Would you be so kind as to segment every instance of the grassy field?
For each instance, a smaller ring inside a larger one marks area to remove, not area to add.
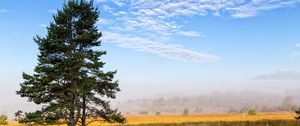
[[[128,121],[128,124],[144,124],[163,123],[175,123],[194,122],[207,122],[232,121],[250,121],[269,120],[294,120],[295,114],[293,113],[263,113],[255,115],[235,114],[228,114],[208,115],[200,115],[180,116],[182,115],[176,116],[129,116],[127,117]]]
[[[295,120],[294,117],[297,116],[293,113],[260,113],[256,115],[234,114],[224,114],[202,115],[192,115],[186,116],[176,115],[146,116],[126,116],[127,120],[127,123],[123,125],[132,126],[136,125],[145,126],[300,126],[300,122]],[[91,126],[99,126],[106,125],[104,126],[111,125],[111,124],[99,123],[95,122],[90,125]],[[8,126],[20,126],[20,124],[11,122]],[[117,124],[112,124],[114,125],[119,125]]]

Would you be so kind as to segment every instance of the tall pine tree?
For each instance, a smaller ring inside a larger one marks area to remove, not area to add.
[[[112,122],[124,122],[125,120],[117,110],[111,109],[108,99],[113,99],[116,97],[116,93],[120,90],[118,86],[118,82],[113,80],[116,71],[104,72],[102,69],[105,63],[100,61],[100,57],[106,54],[106,51],[97,51],[93,48],[100,46],[101,42],[99,40],[101,34],[95,25],[99,17],[99,13],[98,8],[93,6],[93,1],[88,2],[84,0],[70,0],[65,3],[62,10],[58,10],[57,14],[53,16],[54,20],[47,29],[49,31],[45,37],[35,37],[34,41],[38,44],[39,48],[38,63],[34,70],[35,71],[33,75],[23,73],[24,82],[20,84],[21,89],[16,93],[22,97],[27,97],[29,101],[33,102],[44,107],[42,109],[28,115],[21,121],[30,122],[38,124],[46,124],[49,122],[53,123],[53,121],[65,120],[68,126],[74,126],[79,123],[84,126],[90,122],[85,121],[87,117],[96,117],[98,120],[100,116],[102,120]]]

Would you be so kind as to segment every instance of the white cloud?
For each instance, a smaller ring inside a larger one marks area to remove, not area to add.
[[[96,25],[105,25],[110,24],[114,21],[112,20],[102,18],[100,18],[96,23]]]
[[[201,33],[193,31],[178,31],[177,34],[184,35],[185,36],[196,37],[203,36]]]
[[[102,2],[100,3],[108,2],[108,0],[96,0],[97,3],[99,3]]]
[[[257,75],[258,76],[253,77],[253,79],[262,80],[300,80],[300,71],[277,71],[275,72],[269,73]]]
[[[217,61],[219,58],[217,56],[209,54],[198,52],[183,48],[181,45],[169,44],[167,44],[147,39],[138,37],[133,37],[110,32],[103,32],[103,41],[106,42],[115,43],[119,46],[125,48],[132,48],[142,52],[153,53],[166,58],[180,61],[191,62],[199,63],[206,62],[210,62]]]
[[[173,0],[112,0],[98,0],[97,2],[104,3],[103,8],[105,11],[109,12],[117,18],[120,22],[117,25],[121,27],[126,27],[125,30],[132,31],[143,29],[143,30],[151,33],[149,37],[166,38],[176,34],[193,37],[198,36],[195,34],[190,35],[193,32],[185,32],[181,29],[184,27],[180,24],[185,21],[180,21],[172,20],[172,18],[183,16],[200,15],[198,16],[206,15],[210,14],[214,16],[226,16],[228,15],[234,18],[246,18],[258,15],[258,14],[275,9],[289,7],[297,5],[300,3],[300,0],[185,0],[183,1]],[[117,5],[113,10],[109,5],[108,7],[108,3]]]
[[[288,7],[293,6],[299,3],[300,1],[300,0],[253,0],[249,2],[240,6],[232,7],[226,9],[232,12],[232,14],[231,15],[236,18],[245,18],[252,17],[264,12],[276,9]]]
[[[7,13],[9,11],[5,9],[0,9],[0,13]]]
[[[119,6],[124,6],[125,4],[124,0],[112,0],[113,3]]]
[[[202,16],[209,15],[216,16],[220,17],[227,16],[234,18],[247,18],[259,15],[259,14],[276,9],[295,6],[299,4],[300,0],[99,0],[95,1],[101,4],[102,9],[112,15],[111,20],[115,21],[113,24],[109,23],[106,24],[108,29],[115,33],[119,33],[121,32],[129,35],[134,34],[140,38],[144,38],[146,40],[154,40],[155,43],[163,44],[169,42],[170,38],[180,35],[186,37],[201,37],[202,35],[200,29],[188,29],[184,26],[187,25],[186,21],[184,17],[193,16]],[[155,53],[161,55],[163,54],[157,53]]]
[[[103,10],[107,12],[114,13],[111,11],[114,11],[112,10],[114,9],[109,6],[105,4],[103,5],[102,6]]]
[[[115,5],[122,6],[124,5],[126,1],[124,0],[96,0],[96,3],[104,3],[111,2],[115,4]]]
[[[195,0],[187,0],[183,1],[171,0],[159,0],[161,1],[153,0],[112,0],[109,2],[122,6],[129,5],[125,8],[130,11],[144,14],[147,16],[151,15],[152,16],[156,16],[161,15],[169,17],[175,16],[186,15],[184,16],[191,15],[205,15],[211,13],[214,15],[219,14],[225,12],[223,11],[230,13],[232,17],[240,18],[254,16],[260,13],[271,10],[281,8],[293,6],[299,4],[300,0]],[[103,2],[107,3],[110,0],[98,0],[98,2]]]

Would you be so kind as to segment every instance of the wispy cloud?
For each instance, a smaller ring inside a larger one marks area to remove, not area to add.
[[[109,6],[105,4],[103,5],[102,6],[102,7],[104,11],[112,13],[112,11],[113,9]]]
[[[125,2],[125,0],[96,0],[97,3],[104,3],[111,2],[119,6],[124,6]]]
[[[96,0],[96,2],[108,2],[108,0]]]
[[[102,3],[103,10],[108,12],[112,15],[119,21],[118,26],[124,27],[124,29],[129,31],[133,30],[142,29],[153,35],[149,37],[167,38],[173,35],[179,34],[184,36],[195,37],[199,36],[199,34],[194,34],[199,31],[187,32],[183,30],[184,25],[180,24],[185,21],[177,20],[173,20],[171,19],[187,16],[197,15],[202,16],[206,15],[223,16],[229,16],[235,18],[246,18],[255,16],[262,13],[276,9],[295,6],[300,4],[300,0],[195,0],[186,0],[182,1],[174,0],[131,0],[97,0],[97,2]]]
[[[178,31],[177,34],[191,37],[194,37],[205,36],[201,34],[201,33],[193,31]]]
[[[231,11],[232,14],[230,15],[236,18],[245,18],[252,17],[264,12],[272,10],[281,8],[290,7],[295,5],[299,3],[300,1],[298,0],[253,0],[249,2],[240,6],[226,8],[226,10]]]
[[[96,22],[96,25],[104,25],[113,24],[114,22],[114,20],[101,18]]]
[[[7,13],[9,11],[5,9],[0,9],[0,13]]]
[[[149,42],[155,42],[156,45],[160,44],[169,43],[172,37],[176,36],[191,37],[199,37],[203,36],[201,29],[187,29],[184,22],[187,22],[185,17],[192,16],[204,16],[209,15],[221,17],[225,16],[235,18],[249,18],[271,10],[299,5],[300,0],[183,0],[119,0],[96,0],[101,6],[103,11],[110,13],[113,23],[102,23],[107,25],[107,30],[114,33],[118,33],[122,32],[122,35],[127,34],[129,36],[133,34],[146,40],[155,40]],[[140,49],[140,47],[130,47],[136,49]],[[158,48],[157,46],[151,47],[152,48]],[[155,54],[164,55],[156,52]],[[184,49],[183,47],[179,49]]]
[[[219,59],[217,56],[199,52],[183,48],[181,45],[169,44],[167,44],[147,39],[138,37],[134,37],[123,35],[117,33],[107,32],[103,31],[103,41],[105,42],[116,43],[118,46],[126,48],[132,48],[142,52],[153,53],[166,58],[180,61],[193,62],[197,63],[206,62],[211,62],[215,61]]]
[[[258,76],[253,77],[253,79],[260,80],[300,80],[300,71],[277,71],[275,72],[269,73],[257,75]]]

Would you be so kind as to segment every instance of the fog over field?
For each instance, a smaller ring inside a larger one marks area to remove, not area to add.
[[[169,75],[165,75],[165,78],[151,78],[145,79],[147,82],[139,81],[130,81],[131,78],[124,78],[126,72],[120,71],[117,77],[120,83],[121,92],[117,93],[117,98],[112,101],[112,105],[119,108],[124,114],[137,114],[141,111],[148,111],[150,115],[157,111],[163,114],[181,114],[184,108],[189,108],[191,113],[198,114],[224,113],[233,112],[239,112],[254,108],[260,111],[279,111],[283,104],[285,98],[291,97],[290,104],[293,106],[300,106],[300,92],[298,79],[292,78],[288,78],[282,79],[282,76],[287,76],[284,74],[278,75],[265,77],[266,75],[251,76],[242,81],[241,79],[235,80],[232,78],[224,81],[210,80],[207,78],[201,79],[194,77],[190,77],[190,79],[182,80],[176,78]],[[0,88],[1,99],[0,106],[0,114],[6,114],[13,118],[13,113],[20,109],[26,111],[32,111],[39,107],[32,103],[27,102],[26,98],[22,98],[16,95],[15,91],[19,89],[18,85],[22,80],[19,74],[2,74],[5,79],[1,79],[1,84],[9,84]],[[200,82],[195,82],[194,80],[198,80]],[[20,79],[12,79],[15,77]]]
[[[27,97],[37,92],[41,95],[36,101],[45,100],[41,103],[55,102],[59,99],[66,102],[59,102],[68,107],[62,108],[72,114],[73,107],[77,105],[77,116],[81,116],[81,106],[85,110],[95,104],[106,106],[101,100],[116,95],[116,99],[111,99],[111,105],[126,115],[153,115],[157,113],[182,115],[185,109],[191,114],[245,113],[250,110],[254,110],[258,112],[291,112],[300,107],[300,0],[139,0],[94,0],[87,9],[95,9],[94,16],[83,16],[88,14],[80,8],[76,11],[71,7],[65,14],[70,16],[70,20],[61,15],[59,9],[64,13],[63,4],[70,0],[0,0],[0,114],[8,115],[12,120],[14,113],[20,110],[27,112],[34,111],[43,106],[30,102],[25,98],[21,98],[22,92],[18,96],[15,92],[21,89],[20,84],[28,81],[29,92],[23,85],[24,90],[23,95]],[[37,73],[41,75],[36,77],[37,82],[22,77],[23,72],[32,75]],[[40,39],[36,44],[33,39],[36,35],[46,39]],[[106,55],[100,55],[99,51],[107,51]],[[94,98],[101,95],[107,97],[99,97],[98,101]],[[117,70],[116,74],[108,72]],[[59,20],[67,20],[62,24]],[[90,23],[83,22],[85,18]],[[42,97],[45,93],[49,97]],[[36,90],[36,85],[41,90]],[[72,101],[72,105],[66,104]],[[59,70],[60,74],[54,73]],[[56,16],[61,18],[55,20]],[[70,32],[64,34],[59,32]],[[39,70],[38,64],[42,66]]]
[[[140,111],[147,111],[149,115],[154,115],[156,111],[166,115],[172,114],[181,115],[184,109],[188,109],[191,114],[214,114],[237,113],[242,113],[246,112],[251,109],[254,109],[259,112],[265,112],[292,111],[296,108],[300,106],[300,90],[293,89],[295,90],[287,90],[281,93],[277,92],[270,92],[266,93],[255,91],[214,91],[205,93],[193,94],[183,93],[183,92],[176,94],[159,94],[155,95],[147,94],[143,94],[146,96],[136,96],[131,98],[123,96],[123,98],[118,98],[112,101],[111,103],[114,108],[118,108],[122,113],[129,115],[140,115]],[[40,107],[32,103],[25,102],[25,100],[17,97],[13,100],[5,99],[10,102],[5,103],[1,102],[0,109],[0,113],[9,115],[9,117],[13,118],[13,113],[18,109],[26,111],[33,111]]]
[[[290,91],[280,94],[263,93],[250,91],[234,92],[214,92],[207,94],[198,95],[192,96],[163,96],[154,98],[142,99],[136,99],[118,102],[118,106],[122,112],[135,115],[142,111],[146,111],[150,114],[154,114],[156,112],[160,112],[166,114],[182,114],[184,109],[189,109],[190,113],[195,114],[206,114],[237,113],[241,113],[246,112],[251,109],[255,109],[257,111],[266,112],[287,111],[291,111],[300,105],[300,95],[299,90],[290,90]]]

